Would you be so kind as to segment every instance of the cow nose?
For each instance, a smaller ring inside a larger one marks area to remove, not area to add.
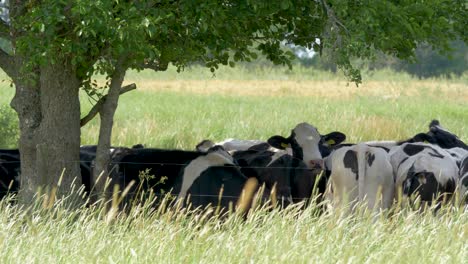
[[[324,160],[322,159],[318,159],[316,160],[310,160],[309,163],[311,169],[324,169]]]

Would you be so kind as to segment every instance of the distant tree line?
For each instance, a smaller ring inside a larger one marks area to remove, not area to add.
[[[410,61],[401,60],[392,56],[381,53],[377,53],[373,59],[364,61],[356,59],[353,63],[365,69],[374,70],[389,68],[399,72],[406,72],[419,78],[442,77],[446,77],[459,76],[468,70],[468,52],[467,45],[462,41],[455,41],[451,43],[451,53],[440,53],[427,44],[421,44],[416,48],[414,60]],[[337,65],[327,58],[326,50],[321,56],[302,56],[297,58],[299,63],[306,67],[313,67],[319,69],[337,72]],[[295,47],[296,53],[300,52],[300,48]]]

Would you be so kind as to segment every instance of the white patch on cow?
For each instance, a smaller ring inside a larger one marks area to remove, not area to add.
[[[232,154],[237,151],[243,151],[247,150],[252,147],[263,143],[267,143],[267,142],[260,140],[243,140],[230,138],[220,142],[214,143],[212,141],[206,140],[203,143],[205,144],[200,144],[197,146],[197,150],[201,152],[206,152],[210,148],[216,146],[221,146],[230,154]]]
[[[187,194],[187,192],[197,178],[201,176],[202,173],[210,167],[218,166],[222,166],[226,164],[234,165],[233,158],[225,151],[221,150],[217,150],[209,153],[205,155],[200,156],[190,162],[184,169],[184,173],[182,179],[182,186],[178,196],[178,200],[184,198]]]
[[[303,160],[305,164],[309,167],[311,166],[311,161],[322,160],[322,156],[319,149],[319,144],[321,139],[321,135],[315,127],[307,123],[299,123],[293,130],[295,137],[294,137],[297,142],[302,149],[303,153]]]
[[[236,151],[242,151],[247,150],[251,147],[259,144],[266,143],[265,141],[257,140],[242,140],[230,138],[220,142],[214,144],[217,145],[222,146],[225,150],[229,152]]]

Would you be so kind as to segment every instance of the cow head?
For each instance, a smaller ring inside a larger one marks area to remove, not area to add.
[[[203,140],[199,143],[196,146],[196,150],[199,152],[206,152],[211,148],[215,146],[215,143],[213,141],[206,139],[204,140]]]
[[[430,131],[426,134],[430,137],[431,137],[433,142],[438,145],[442,148],[447,148],[445,149],[459,147],[464,149],[468,149],[468,145],[467,145],[462,141],[458,138],[458,136],[451,132],[441,126],[438,120],[433,120],[429,125],[429,127]]]
[[[334,132],[322,136],[315,127],[307,123],[300,123],[292,130],[290,136],[286,138],[280,135],[276,135],[268,139],[268,143],[275,148],[281,149],[292,148],[293,156],[298,159],[303,160],[309,169],[324,168],[323,157],[330,153],[325,151],[335,145],[340,143],[345,140],[346,136],[339,132]]]

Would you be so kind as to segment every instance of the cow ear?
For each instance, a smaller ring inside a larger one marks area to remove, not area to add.
[[[209,140],[204,140],[197,144],[196,149],[199,152],[206,152],[211,148],[215,146],[215,143],[213,141]]]
[[[270,137],[267,142],[273,147],[284,150],[285,149],[289,147],[290,147],[290,143],[288,139],[278,135],[276,135],[271,137]]]
[[[432,144],[436,142],[433,136],[429,135],[426,133],[419,133],[413,137],[412,142],[419,142],[428,143],[432,143]]]
[[[339,144],[344,141],[346,140],[346,135],[340,132],[335,131],[328,134],[322,136],[323,142],[326,142],[329,146],[333,146]]]

